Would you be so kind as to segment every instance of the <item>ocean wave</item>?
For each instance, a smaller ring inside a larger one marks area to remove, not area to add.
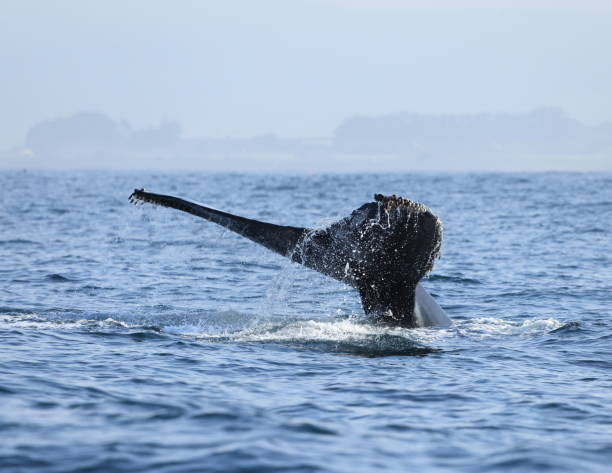
[[[473,338],[485,338],[509,336],[530,337],[556,331],[568,324],[554,318],[540,319],[530,319],[519,322],[510,320],[491,317],[478,317],[463,321],[456,326],[460,334]]]
[[[314,319],[276,316],[255,316],[234,311],[222,311],[204,315],[177,317],[165,323],[127,316],[106,317],[102,314],[64,318],[55,316],[50,318],[34,313],[0,314],[0,328],[85,331],[105,333],[124,333],[131,336],[136,332],[157,337],[163,334],[167,336],[188,338],[201,343],[273,343],[324,351],[348,353],[367,356],[407,355],[419,355],[453,349],[465,340],[477,340],[508,338],[532,338],[561,332],[564,327],[575,326],[574,322],[566,323],[553,318],[516,321],[491,317],[481,317],[457,321],[450,328],[419,328],[411,329],[374,324],[360,317],[334,317]]]

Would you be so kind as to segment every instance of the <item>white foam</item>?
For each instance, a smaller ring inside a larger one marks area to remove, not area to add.
[[[408,329],[393,327],[388,327],[361,322],[352,318],[345,319],[309,320],[306,319],[280,323],[268,323],[232,332],[209,331],[207,327],[202,326],[198,327],[201,331],[197,333],[181,330],[181,334],[193,336],[199,339],[213,340],[223,338],[229,339],[236,342],[293,342],[297,341],[312,342],[325,342],[358,343],[362,341],[389,336],[405,339],[407,342],[428,343],[434,342],[444,335],[445,330],[435,329]]]
[[[514,336],[529,337],[550,332],[563,326],[565,323],[553,318],[543,319],[531,319],[520,322],[516,322],[508,320],[490,317],[480,317],[461,322],[457,324],[457,330],[463,335],[474,338],[484,338],[506,336]]]
[[[14,316],[9,316],[5,315],[0,318],[0,327],[5,328],[38,329],[38,330],[55,329],[61,329],[68,330],[84,328],[105,328],[114,327],[132,328],[137,326],[118,320],[111,318],[107,318],[103,320],[97,319],[77,319],[45,318],[33,313],[29,314],[21,314]]]
[[[424,328],[410,329],[377,325],[364,321],[362,317],[305,319],[271,316],[255,316],[232,311],[222,311],[180,323],[160,327],[163,332],[172,335],[194,338],[199,340],[245,342],[331,342],[359,344],[366,341],[391,337],[404,340],[408,343],[453,345],[452,338],[459,336],[478,340],[505,337],[519,337],[526,338],[542,335],[563,327],[565,323],[553,318],[524,320],[519,322],[491,317],[480,317],[457,322],[450,328]],[[77,319],[46,318],[33,314],[6,315],[0,316],[0,328],[34,329],[39,330],[122,329],[151,328],[151,326],[112,318],[98,319]]]

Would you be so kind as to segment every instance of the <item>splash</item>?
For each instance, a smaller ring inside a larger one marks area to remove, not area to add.
[[[457,324],[457,330],[459,334],[472,338],[477,338],[481,339],[511,336],[525,337],[526,338],[540,335],[555,331],[568,324],[553,318],[541,319],[531,319],[520,322],[490,317],[481,317],[464,321]]]
[[[303,318],[271,315],[253,315],[232,311],[222,311],[208,314],[189,315],[162,323],[147,324],[139,317],[106,317],[100,314],[90,314],[89,318],[63,318],[56,316],[45,317],[35,313],[19,314],[1,314],[0,319],[0,329],[77,331],[82,330],[120,333],[155,332],[171,337],[184,337],[203,343],[236,343],[279,344],[289,347],[333,353],[342,353],[363,356],[417,356],[453,349],[460,345],[467,339],[477,343],[488,340],[537,338],[557,331],[576,322],[565,323],[554,318],[515,321],[491,317],[481,317],[457,322],[450,328],[420,328],[412,329],[371,323],[360,317],[352,316],[340,318],[336,317]],[[159,321],[160,317],[153,317]]]
[[[89,318],[74,319],[69,317],[65,319],[52,317],[44,317],[35,313],[26,313],[24,314],[3,314],[0,317],[0,329],[24,329],[45,330],[49,329],[72,330],[88,328],[106,329],[119,327],[124,328],[134,328],[139,326],[109,317],[103,319]]]

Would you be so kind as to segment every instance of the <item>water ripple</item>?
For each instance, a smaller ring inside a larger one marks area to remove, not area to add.
[[[351,472],[398,471],[473,472],[608,471],[610,454],[612,339],[608,227],[612,214],[610,176],[597,174],[359,175],[263,176],[188,173],[84,173],[0,172],[0,324],[1,472],[156,471]],[[298,266],[202,221],[164,209],[128,206],[125,199],[134,186],[181,194],[234,212],[287,225],[316,226],[347,214],[377,192],[401,194],[429,204],[443,219],[446,230],[442,257],[425,284],[455,322],[447,329],[405,329],[376,326],[365,320],[355,291]],[[33,202],[30,195],[46,196]]]

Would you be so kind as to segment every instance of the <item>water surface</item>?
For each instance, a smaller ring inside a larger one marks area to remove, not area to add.
[[[460,174],[280,176],[194,173],[36,172],[0,172],[0,462],[2,472],[218,471],[264,472],[483,471],[607,471],[612,458],[612,272],[612,176],[605,174]],[[130,206],[126,199],[134,187],[183,196],[250,217],[295,226],[323,226],[371,199],[375,192],[399,194],[427,204],[445,223],[443,254],[425,285],[455,322],[451,329],[405,329],[380,327],[364,322],[358,296],[342,284],[298,266],[208,222],[168,209]]]

